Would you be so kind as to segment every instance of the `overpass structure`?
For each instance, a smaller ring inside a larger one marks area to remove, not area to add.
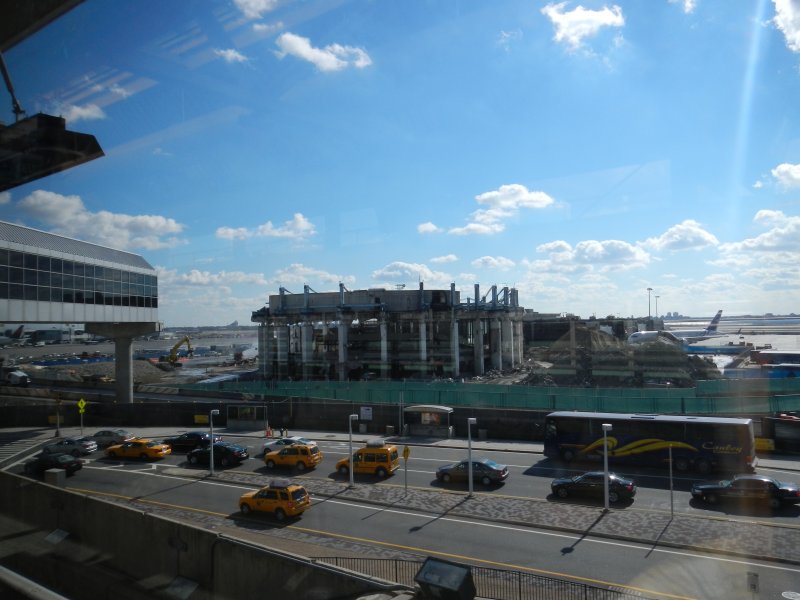
[[[0,321],[10,323],[82,323],[86,332],[113,339],[115,343],[115,369],[117,401],[133,402],[132,341],[134,337],[158,331],[158,287],[155,269],[139,255],[61,236],[18,225],[0,221]]]
[[[351,379],[392,379],[444,377],[460,377],[465,373],[481,375],[488,369],[501,369],[515,366],[521,362],[523,348],[522,321],[525,310],[519,306],[517,290],[493,286],[482,298],[479,285],[475,285],[474,298],[463,302],[453,283],[449,289],[426,290],[421,282],[417,290],[379,288],[350,291],[341,283],[338,292],[317,293],[306,284],[303,294],[292,294],[282,287],[279,294],[269,296],[269,305],[252,313],[251,321],[259,323],[259,362],[262,376],[267,379],[323,379],[344,381]]]

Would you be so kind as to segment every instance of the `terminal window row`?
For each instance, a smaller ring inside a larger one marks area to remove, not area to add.
[[[25,300],[156,308],[158,293],[156,276],[152,275],[43,256],[35,254],[0,249],[0,298]]]

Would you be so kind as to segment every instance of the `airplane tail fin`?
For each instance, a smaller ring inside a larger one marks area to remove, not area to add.
[[[11,336],[12,339],[21,339],[24,328],[24,325],[20,325],[13,333]]]
[[[719,310],[714,317],[710,323],[707,329],[708,332],[716,332],[719,323],[721,319],[722,314],[723,310]]]

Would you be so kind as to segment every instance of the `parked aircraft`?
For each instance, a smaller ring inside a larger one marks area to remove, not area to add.
[[[14,332],[9,335],[0,335],[0,346],[4,346],[17,345],[21,342],[24,328],[24,325],[20,325]]]
[[[643,331],[632,333],[628,338],[628,344],[638,344],[656,341],[659,337],[666,338],[672,341],[688,344],[724,335],[718,332],[718,327],[723,311],[719,310],[706,328],[702,329],[658,330],[659,331]]]

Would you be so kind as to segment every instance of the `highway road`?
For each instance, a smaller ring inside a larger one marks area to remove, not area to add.
[[[262,531],[265,536],[299,536],[316,544],[367,551],[378,557],[434,554],[484,566],[519,569],[603,585],[636,589],[653,598],[781,598],[784,591],[800,591],[800,567],[596,538],[504,523],[490,517],[484,520],[450,516],[433,510],[429,512],[373,505],[330,497],[314,497],[314,506],[298,520],[279,528],[268,519],[242,520],[236,507],[240,493],[258,487],[270,473],[260,460],[252,459],[230,472],[243,474],[238,480],[196,478],[202,469],[186,470],[180,453],[157,463],[123,462],[102,458],[102,453],[95,453],[81,472],[67,482],[70,488],[122,501],[134,498],[151,506],[185,513],[193,521],[217,522],[249,532]],[[506,484],[487,488],[476,486],[476,491],[502,499],[508,497],[547,498],[551,477],[562,473],[539,463],[540,454],[491,452],[491,457],[510,466],[511,474]],[[462,457],[462,450],[414,446],[408,465],[408,487],[440,488],[465,493],[465,485],[444,486],[434,483],[435,467]],[[346,441],[321,441],[320,446],[326,457],[314,471],[296,475],[291,471],[278,471],[283,476],[345,482],[334,470],[335,461],[349,452]],[[634,503],[624,508],[634,520],[639,510],[669,510],[668,484],[648,476]],[[737,518],[768,523],[797,518],[796,509],[785,509],[776,515],[738,514]],[[685,488],[689,480],[681,480],[675,496],[675,510],[700,512],[708,510],[691,506]],[[382,483],[372,478],[356,479],[358,486],[404,486],[404,470]],[[747,591],[747,573],[758,573],[760,594],[754,596]]]

